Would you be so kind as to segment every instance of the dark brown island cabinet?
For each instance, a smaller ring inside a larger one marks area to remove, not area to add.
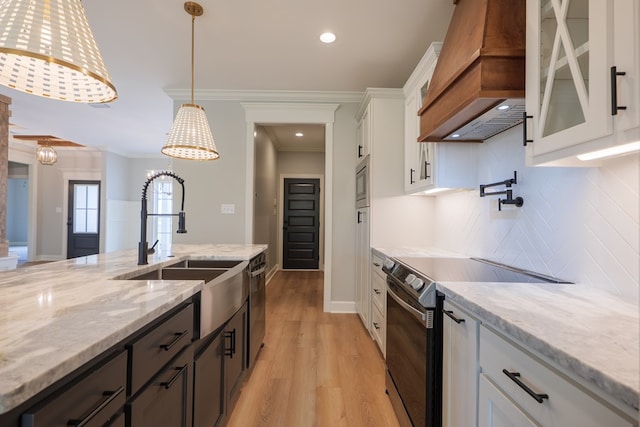
[[[212,427],[225,425],[236,401],[247,369],[248,315],[247,302],[224,324],[206,337],[198,338],[199,294],[152,322],[90,362],[7,413],[0,415],[0,427],[66,427],[70,426],[129,427]]]

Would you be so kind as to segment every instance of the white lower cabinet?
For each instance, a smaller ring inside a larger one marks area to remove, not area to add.
[[[371,332],[383,355],[386,356],[386,275],[382,270],[383,260],[373,252],[372,258],[370,278],[371,276],[371,303],[372,327]]]
[[[545,363],[536,358],[513,342],[506,340],[483,325],[480,329],[480,374],[478,423],[479,427],[492,426],[527,426],[564,427],[617,427],[638,425],[634,421],[619,413],[606,403],[558,373]]]
[[[442,427],[467,427],[476,425],[476,418],[478,366],[478,332],[479,322],[467,312],[445,299],[443,310],[443,400]]]
[[[496,387],[486,375],[481,374],[479,380],[479,391],[480,401],[479,414],[480,426],[503,427],[535,427],[539,425],[534,421],[516,405],[500,390]]]
[[[356,228],[356,251],[355,255],[356,261],[356,309],[362,321],[365,328],[369,331],[371,326],[371,316],[370,279],[369,275],[370,271],[370,256],[371,252],[370,245],[370,222],[369,220],[370,208],[368,207],[357,209]]]

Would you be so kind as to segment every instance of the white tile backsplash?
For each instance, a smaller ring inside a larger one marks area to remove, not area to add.
[[[526,167],[524,149],[521,143],[521,127],[516,127],[483,143],[479,150],[478,184],[487,184],[511,178],[515,169],[518,174],[518,183],[512,187],[514,196],[524,197],[524,207],[504,206],[502,212],[498,211],[498,196],[479,198],[479,190],[457,192],[438,196],[434,205],[435,218],[434,245],[444,249],[485,258],[607,290],[636,301],[640,293],[640,234],[639,219],[640,155],[634,155],[608,160],[601,168]],[[486,191],[502,190],[504,186]]]

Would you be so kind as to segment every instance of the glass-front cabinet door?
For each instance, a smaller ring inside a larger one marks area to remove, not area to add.
[[[590,148],[579,145],[612,135],[616,126],[612,106],[616,84],[624,87],[618,98],[626,103],[629,97],[628,79],[633,81],[635,63],[620,77],[612,75],[612,67],[616,65],[615,51],[623,50],[620,56],[635,57],[639,55],[631,47],[638,44],[630,40],[637,36],[637,29],[627,27],[629,41],[617,29],[614,17],[621,12],[620,5],[627,3],[633,22],[638,6],[631,0],[527,0],[527,112],[530,116],[527,122],[527,138],[533,141],[528,146],[528,157],[570,149],[561,155],[574,155]],[[634,108],[624,112],[626,116],[637,113]],[[625,58],[620,64],[630,60]],[[578,146],[574,151],[569,148]]]

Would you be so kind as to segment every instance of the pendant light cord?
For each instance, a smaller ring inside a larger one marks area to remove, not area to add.
[[[194,31],[195,23],[195,15],[192,15],[192,37],[191,42],[192,46],[191,53],[191,104],[195,104],[194,99],[194,67],[195,49],[194,45],[195,45]]]

